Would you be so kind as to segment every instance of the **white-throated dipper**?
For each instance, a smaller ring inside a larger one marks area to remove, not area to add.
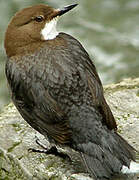
[[[5,37],[5,47],[7,56],[6,69],[6,75],[12,94],[12,99],[16,107],[24,119],[35,129],[45,136],[48,136],[49,140],[59,144],[67,145],[79,152],[89,174],[98,180],[109,179],[115,174],[126,170],[126,166],[129,171],[128,167],[132,169],[132,165],[135,160],[135,151],[117,132],[117,126],[115,120],[109,107],[105,100],[103,93],[103,88],[95,67],[88,54],[78,40],[67,34],[57,32],[56,28],[56,24],[59,17],[73,8],[78,4],[74,4],[60,9],[55,9],[46,5],[41,4],[23,9],[15,14],[8,26]]]

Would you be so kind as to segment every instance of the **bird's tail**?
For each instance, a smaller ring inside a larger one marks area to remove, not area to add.
[[[133,161],[135,161],[135,151],[132,146],[131,146],[120,136],[116,133],[115,132],[111,135],[115,138],[114,139],[116,141],[112,142],[111,139],[113,139],[113,138],[108,138],[106,141],[105,138],[103,144],[101,145],[99,145],[95,144],[91,145],[92,152],[90,154],[86,153],[86,146],[83,145],[82,147],[84,152],[81,153],[81,156],[84,163],[87,169],[89,174],[90,174],[97,180],[102,180],[111,179],[111,178],[113,174],[124,173],[135,173],[139,172],[139,164]],[[105,144],[106,143],[108,144],[105,145]]]
[[[80,152],[83,161],[87,169],[89,174],[97,180],[110,179],[111,179],[112,175],[119,173],[120,173],[124,166],[125,167],[130,168],[130,165],[131,161],[135,161],[136,151],[133,147],[128,144],[115,130],[110,130],[107,126],[102,123],[103,122],[101,114],[98,113],[95,108],[86,106],[83,106],[79,108],[80,109],[74,107],[74,108],[71,113],[69,118],[70,126],[72,130],[72,139],[73,148],[79,152]]]

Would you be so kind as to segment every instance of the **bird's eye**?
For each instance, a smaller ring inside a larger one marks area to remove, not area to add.
[[[35,21],[40,22],[41,22],[45,19],[44,18],[43,16],[37,16],[36,18],[35,16]]]

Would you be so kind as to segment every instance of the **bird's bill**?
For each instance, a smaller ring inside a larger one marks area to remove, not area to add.
[[[58,12],[57,16],[60,16],[64,14],[72,9],[78,5],[79,4],[71,4],[73,5],[66,6],[63,8],[58,10]]]

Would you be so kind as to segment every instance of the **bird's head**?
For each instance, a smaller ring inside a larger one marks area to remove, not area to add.
[[[10,55],[16,52],[10,52],[17,49],[14,48],[22,47],[30,44],[30,43],[42,41],[51,40],[55,38],[58,34],[56,27],[57,21],[59,17],[67,12],[76,6],[77,4],[70,5],[65,7],[61,9],[55,9],[47,5],[42,4],[38,5],[37,5],[23,9],[15,14],[15,15],[11,20],[8,26],[5,36],[5,46],[6,52],[8,56],[12,56]]]

